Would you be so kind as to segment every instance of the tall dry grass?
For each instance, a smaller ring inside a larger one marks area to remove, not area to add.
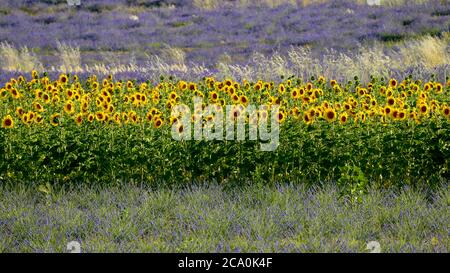
[[[60,64],[49,68],[49,71],[78,73],[83,72],[101,74],[112,74],[132,72],[147,73],[154,75],[166,75],[181,74],[191,78],[197,75],[213,74],[219,78],[231,77],[238,79],[273,79],[283,75],[296,75],[300,76],[323,75],[329,78],[351,79],[356,75],[364,82],[368,81],[371,75],[389,77],[392,70],[403,71],[410,67],[421,70],[431,71],[441,66],[450,65],[450,36],[447,32],[442,38],[427,36],[403,42],[389,48],[381,43],[374,43],[370,45],[361,46],[354,52],[341,52],[331,49],[325,49],[318,58],[309,47],[292,47],[284,54],[275,53],[270,56],[255,52],[247,64],[237,64],[232,62],[231,57],[225,54],[219,60],[214,69],[209,69],[204,65],[186,61],[186,53],[181,49],[166,45],[158,54],[147,55],[147,62],[143,65],[138,65],[132,60],[125,64],[112,61],[90,65],[82,65],[80,48],[58,43],[57,50]],[[43,66],[37,57],[26,48],[17,49],[6,43],[1,43],[0,48],[0,62],[4,70],[28,72],[34,69],[43,70]]]
[[[208,10],[217,8],[226,5],[235,5],[240,7],[244,7],[258,5],[263,5],[274,8],[278,6],[287,4],[300,7],[315,4],[319,4],[334,0],[193,0],[194,5],[199,8]],[[430,0],[355,0],[353,1],[359,4],[377,5],[390,6],[396,6],[410,4],[424,4],[430,2]]]
[[[78,47],[74,47],[64,43],[60,43],[58,40],[57,45],[57,49],[61,63],[59,70],[65,73],[70,72],[81,72],[83,71],[81,63],[81,55],[80,50]]]
[[[42,70],[43,66],[36,55],[30,51],[27,47],[23,47],[19,49],[17,49],[10,44],[6,42],[2,42],[0,45],[0,64],[3,69],[7,71],[20,71],[29,72],[34,69],[38,70]]]

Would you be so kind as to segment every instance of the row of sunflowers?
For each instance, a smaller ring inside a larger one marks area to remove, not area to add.
[[[225,111],[225,106],[233,105],[233,112],[229,115],[249,117],[245,110],[249,104],[263,106],[257,115],[266,117],[272,106],[280,106],[277,121],[283,124],[287,119],[309,125],[319,122],[339,123],[343,125],[349,123],[369,123],[412,122],[419,123],[428,119],[437,119],[450,120],[450,108],[449,103],[450,81],[444,84],[434,81],[424,82],[408,78],[400,82],[391,78],[387,83],[375,78],[366,85],[361,85],[356,78],[354,82],[340,83],[332,79],[328,81],[323,77],[304,82],[300,79],[290,78],[278,84],[263,81],[251,82],[245,80],[241,83],[228,79],[221,81],[209,77],[199,82],[173,81],[162,81],[158,83],[126,81],[114,81],[112,76],[102,79],[93,76],[84,81],[79,80],[77,76],[62,74],[55,82],[33,70],[30,82],[21,76],[6,83],[0,90],[2,128],[13,128],[17,126],[58,126],[69,121],[79,125],[93,123],[107,125],[127,125],[146,124],[159,128],[174,124],[179,117],[172,115],[171,110],[174,106],[182,104],[191,105],[194,98],[202,99],[204,106],[208,104],[217,106],[218,111]],[[192,113],[192,120],[212,118],[199,111]]]

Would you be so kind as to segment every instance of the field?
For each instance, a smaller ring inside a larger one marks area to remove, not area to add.
[[[382,6],[371,6],[362,1],[266,1],[263,5],[250,1],[155,1],[95,0],[77,7],[58,0],[37,1],[31,4],[25,1],[11,1],[0,9],[0,252],[66,252],[66,243],[77,240],[85,252],[365,252],[368,241],[379,241],[383,252],[448,252],[450,245],[450,169],[450,5],[445,1],[382,1]]]
[[[373,240],[380,242],[382,252],[448,252],[450,247],[448,237],[450,193],[447,187],[432,195],[410,189],[399,192],[374,190],[365,195],[359,203],[351,203],[340,197],[339,192],[334,186],[320,189],[310,189],[300,186],[287,185],[276,187],[251,187],[226,190],[219,185],[197,186],[181,190],[162,189],[154,191],[144,187],[127,185],[118,188],[98,189],[88,187],[62,192],[46,197],[28,188],[2,189],[0,207],[0,251],[5,252],[66,252],[66,243],[75,240],[81,243],[82,252],[234,252],[353,252],[367,252],[366,243]]]

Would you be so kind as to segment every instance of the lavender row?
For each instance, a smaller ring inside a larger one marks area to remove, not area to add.
[[[398,7],[375,7],[360,5],[347,1],[330,1],[323,4],[312,5],[300,8],[289,5],[282,5],[276,8],[260,7],[249,7],[237,8],[227,7],[210,10],[202,10],[190,5],[179,5],[174,8],[149,8],[142,4],[156,1],[128,1],[110,0],[84,1],[78,9],[64,5],[55,5],[54,9],[44,8],[33,10],[31,3],[38,1],[24,0],[0,8],[0,41],[7,42],[17,47],[24,46],[35,49],[36,53],[43,56],[51,55],[56,47],[58,41],[79,47],[85,56],[93,52],[106,52],[110,51],[122,53],[128,58],[130,52],[135,52],[138,59],[143,59],[145,54],[157,54],[165,44],[182,49],[186,52],[186,60],[209,65],[215,64],[227,52],[235,62],[247,60],[255,50],[269,55],[275,51],[283,52],[291,46],[312,46],[316,53],[325,47],[351,51],[363,43],[374,41],[393,42],[426,34],[438,35],[450,29],[450,4],[435,0],[425,5],[409,5]],[[107,3],[125,5],[122,9],[109,9]],[[47,7],[64,1],[48,1]],[[94,4],[101,8],[97,9],[89,8]],[[29,2],[28,9],[23,7]]]

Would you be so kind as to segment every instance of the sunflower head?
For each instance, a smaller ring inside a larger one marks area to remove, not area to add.
[[[306,122],[304,123],[308,125],[312,124],[313,120],[313,117],[307,112],[306,111],[303,115],[303,121]]]
[[[429,108],[427,104],[423,104],[419,105],[418,109],[420,114],[423,115],[424,115],[428,114],[429,110]]]
[[[9,115],[8,115],[4,117],[2,121],[2,128],[7,128],[9,129],[14,127],[14,122],[13,118]]]
[[[394,79],[390,79],[389,82],[389,86],[393,88],[395,88],[396,87],[398,82],[396,82],[398,81]]]
[[[60,83],[63,84],[63,85],[68,83],[68,79],[67,75],[63,74],[61,74],[59,78]]]
[[[340,124],[346,124],[348,120],[348,114],[345,112],[343,113],[339,116],[339,120]]]
[[[333,122],[336,118],[336,113],[332,108],[328,108],[327,110],[326,108],[324,115],[325,119],[329,122]]]
[[[58,126],[60,122],[60,114],[56,113],[54,115],[53,113],[50,117],[50,122],[52,126]]]
[[[97,121],[103,122],[105,119],[105,113],[101,111],[99,111],[95,113],[95,117]]]
[[[278,123],[283,123],[285,120],[287,115],[283,111],[279,111],[276,116],[276,119]]]
[[[72,101],[68,101],[64,106],[64,111],[68,114],[70,115],[74,113],[75,112],[75,108],[73,103]]]
[[[81,125],[83,121],[83,115],[80,113],[75,116],[75,121],[77,125]]]
[[[158,117],[159,118],[155,119],[154,123],[154,127],[158,129],[159,128],[163,125],[163,121],[162,119]]]

